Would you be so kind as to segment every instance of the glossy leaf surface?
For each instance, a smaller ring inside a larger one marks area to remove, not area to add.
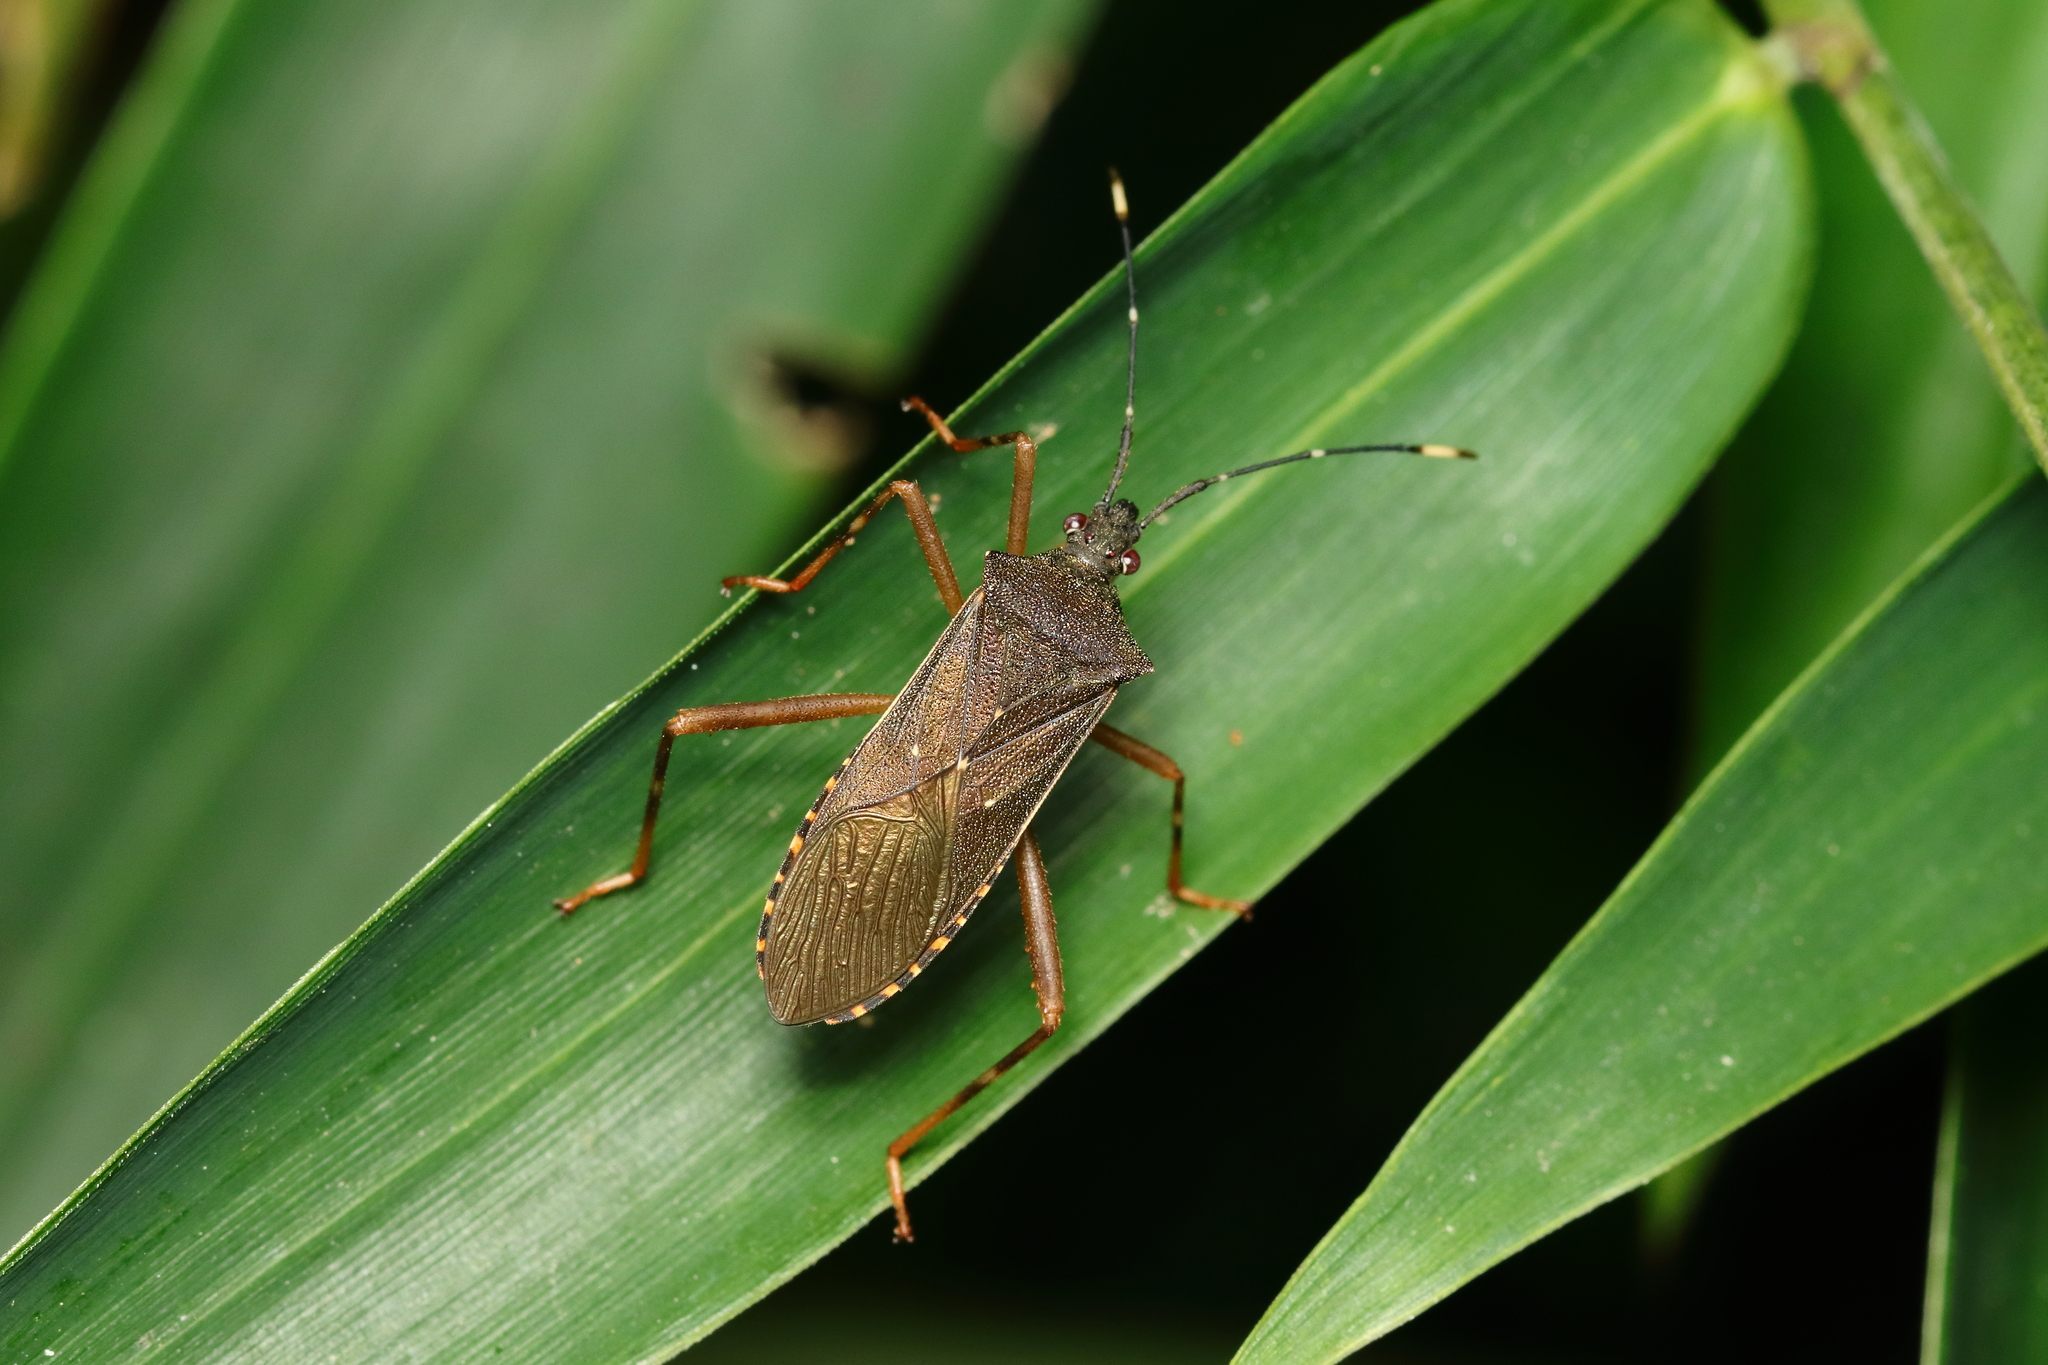
[[[1397,1325],[1531,1240],[1643,1181],[1841,1064],[1964,995],[2048,943],[2048,795],[2036,778],[2048,759],[2048,629],[2048,491],[2030,476],[2015,494],[1788,692],[1699,792],[1611,900],[1432,1102],[1366,1192],[1297,1274],[1240,1356],[1245,1360],[1331,1360]]]
[[[1110,719],[1174,755],[1190,773],[1189,879],[1221,895],[1257,894],[1518,669],[1632,558],[1684,497],[1777,362],[1796,310],[1807,250],[1801,155],[1782,96],[1740,35],[1707,3],[1465,3],[1405,23],[1334,72],[1144,246],[1138,262],[1145,331],[1132,492],[1147,498],[1250,458],[1367,437],[1430,438],[1482,448],[1480,463],[1338,458],[1215,489],[1153,529],[1124,597],[1132,630],[1161,668],[1120,698]],[[768,1019],[750,957],[763,892],[801,813],[862,728],[853,722],[691,739],[678,749],[652,884],[561,922],[546,902],[624,863],[660,719],[678,706],[819,690],[892,690],[944,624],[905,525],[892,512],[802,596],[753,602],[562,749],[305,981],[0,1273],[11,1350],[114,1351],[146,1338],[150,1360],[258,1359],[318,1348],[341,1359],[655,1359],[711,1327],[856,1229],[881,1205],[885,1143],[1032,1029],[1014,890],[999,890],[956,946],[869,1027],[781,1029]],[[916,1155],[916,1179],[1225,926],[1161,897],[1169,791],[1155,777],[1085,752],[1038,820],[1062,921],[1070,1010],[1057,1038]],[[961,418],[968,431],[1031,424],[1043,433],[1036,544],[1099,494],[1122,409],[1123,284],[1112,276],[1008,370]],[[913,459],[970,586],[1003,521],[1009,470],[1000,452],[957,457],[923,448]]]
[[[785,548],[814,511],[842,437],[822,414],[806,422],[774,386],[770,360],[796,360],[870,382],[901,363],[1040,107],[1029,103],[1088,14],[1085,3],[905,4],[872,13],[809,3],[202,0],[181,10],[85,184],[15,329],[0,377],[0,1235],[21,1235],[304,971],[577,724],[638,681],[717,614],[716,576]]]

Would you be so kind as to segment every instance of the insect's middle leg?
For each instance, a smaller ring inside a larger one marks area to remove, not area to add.
[[[629,871],[602,879],[572,896],[554,901],[565,917],[593,899],[633,886],[646,878],[672,747],[679,735],[807,722],[882,713],[895,700],[890,694],[817,694],[764,701],[723,704],[683,709],[664,725],[656,752],[636,855]]]
[[[1063,977],[1049,882],[1041,853],[1033,834],[1028,829],[1020,839],[1015,856],[1034,990],[1038,999],[1042,1023],[1029,1037],[890,1145],[886,1164],[891,1198],[896,1214],[895,1240],[907,1242],[913,1240],[900,1161],[925,1135],[1040,1046],[1059,1028],[1064,1010]]]
[[[1089,738],[1174,784],[1171,824],[1171,847],[1167,876],[1168,890],[1176,899],[1199,908],[1231,911],[1249,920],[1253,902],[1211,896],[1186,886],[1181,879],[1184,814],[1185,774],[1170,757],[1133,737],[1102,723],[1097,723]]]

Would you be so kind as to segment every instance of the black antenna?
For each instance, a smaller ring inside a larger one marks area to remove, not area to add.
[[[1126,407],[1117,459],[1109,485],[1099,505],[1106,508],[1114,497],[1127,466],[1133,433],[1138,312],[1136,303],[1133,252],[1128,219],[1128,204],[1123,183],[1114,167],[1109,170],[1112,201],[1122,241],[1126,271],[1129,331]]]
[[[1163,512],[1215,484],[1244,475],[1299,461],[1322,458],[1330,455],[1373,452],[1406,453],[1438,458],[1477,459],[1475,452],[1454,446],[1427,443],[1423,444],[1381,444],[1331,448],[1317,448],[1254,464],[1196,481],[1178,490],[1155,507],[1139,524],[1140,531]]]

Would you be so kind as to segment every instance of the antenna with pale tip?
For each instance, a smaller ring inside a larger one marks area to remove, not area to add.
[[[1117,459],[1109,485],[1099,505],[1106,508],[1112,501],[1127,467],[1133,434],[1137,335],[1139,316],[1136,302],[1133,251],[1128,219],[1129,206],[1124,186],[1116,170],[1112,167],[1109,172],[1113,208],[1117,219],[1123,247],[1127,289],[1129,337],[1128,349],[1126,406]]]
[[[1137,335],[1139,316],[1136,302],[1134,256],[1129,224],[1129,206],[1125,187],[1114,167],[1108,169],[1112,202],[1123,247],[1127,294],[1129,337],[1127,361],[1126,404],[1116,463],[1107,489],[1097,508],[1105,512],[1111,505],[1127,467],[1133,437]],[[1312,449],[1232,470],[1186,485],[1164,500],[1136,525],[1139,532],[1173,506],[1215,484],[1282,465],[1337,454],[1376,452],[1405,453],[1440,459],[1478,459],[1475,453],[1462,447],[1433,443],[1415,444],[1379,444]]]
[[[1331,455],[1374,452],[1414,454],[1427,457],[1477,460],[1477,453],[1460,447],[1431,443],[1419,444],[1377,444],[1348,447],[1316,448],[1261,462],[1198,480],[1178,490],[1163,501],[1139,522],[1140,531],[1163,512],[1213,485],[1244,475],[1299,461],[1318,459]]]

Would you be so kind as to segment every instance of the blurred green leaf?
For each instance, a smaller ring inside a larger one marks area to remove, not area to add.
[[[2037,778],[2048,760],[2048,585],[2048,491],[2033,478],[1841,642],[1745,738],[1596,917],[1434,1099],[1362,1197],[1291,1281],[1240,1357],[1246,1360],[1328,1361],[1398,1325],[1513,1251],[1692,1153],[1846,1061],[1945,1006],[2048,943],[2047,793]]]
[[[12,0],[0,8],[0,221],[15,216],[36,197],[67,134],[67,117],[77,111],[84,77],[90,69],[96,38],[112,23],[114,6],[110,0]]]
[[[1806,269],[1803,163],[1788,106],[1747,42],[1704,0],[1457,1],[1395,28],[1321,83],[1144,246],[1138,264],[1146,324],[1132,493],[1147,497],[1257,455],[1365,437],[1428,437],[1482,448],[1480,464],[1336,459],[1207,493],[1155,530],[1125,597],[1134,634],[1161,666],[1120,701],[1115,722],[1166,748],[1191,772],[1189,877],[1224,895],[1260,892],[1524,664],[1637,553],[1684,498],[1782,354]],[[304,981],[0,1270],[10,1350],[107,1353],[144,1340],[159,1361],[329,1354],[332,1359],[647,1360],[688,1343],[858,1228],[883,1202],[883,1145],[1034,1026],[1012,892],[871,1028],[781,1030],[763,1008],[749,950],[763,890],[800,812],[864,725],[828,724],[709,737],[680,749],[649,886],[560,922],[547,900],[618,867],[628,853],[659,720],[686,703],[899,685],[944,624],[904,523],[891,515],[801,597],[749,602],[668,670],[575,737]],[[1168,791],[1104,752],[1080,757],[1038,821],[1065,927],[1069,1023],[1050,1045],[918,1152],[911,1177],[927,1173],[1225,926],[1162,897]],[[1123,282],[1111,275],[1001,376],[961,420],[969,431],[1032,424],[1043,432],[1038,539],[1100,492],[1122,410]],[[971,585],[979,548],[999,543],[1009,471],[1002,453],[934,454],[913,457]]]
[[[2048,1058],[2040,1044],[2048,1032],[2048,960],[2035,961],[1976,995],[1957,1012],[1937,1187],[1922,1365],[1988,1365],[2040,1360],[2048,1350]]]
[[[319,3],[198,0],[181,11],[82,188],[0,368],[0,1173],[0,1229],[22,1233],[299,975],[557,741],[716,615],[715,578],[785,549],[854,442],[829,409],[802,413],[776,385],[778,359],[872,382],[898,368],[1049,99],[1087,3],[908,4],[873,12],[812,3]]]

